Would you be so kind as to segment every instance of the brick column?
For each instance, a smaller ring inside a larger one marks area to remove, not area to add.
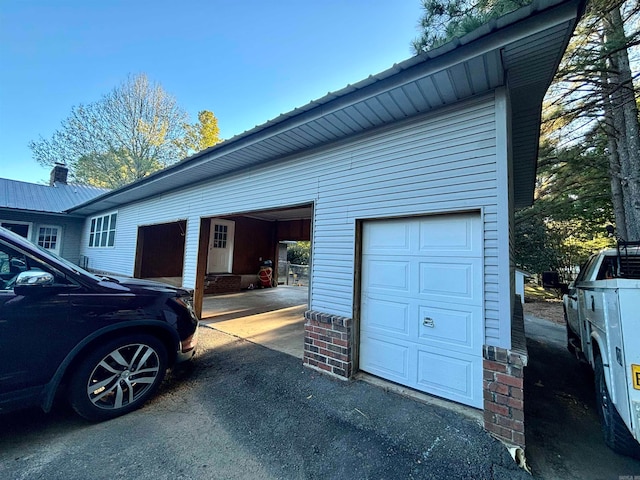
[[[526,353],[510,351],[502,348],[484,345],[483,352],[484,428],[506,443],[511,445],[518,446],[524,449],[525,445],[524,412],[523,370],[527,363],[527,357]]]
[[[337,316],[310,310],[305,312],[305,338],[303,364],[308,367],[328,373],[345,380],[350,378],[353,373],[354,364],[352,343],[353,335],[353,322],[351,318]]]

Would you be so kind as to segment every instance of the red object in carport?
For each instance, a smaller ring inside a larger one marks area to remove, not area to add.
[[[271,287],[272,285],[272,274],[273,270],[271,267],[265,266],[261,266],[258,274],[260,282],[262,287]]]

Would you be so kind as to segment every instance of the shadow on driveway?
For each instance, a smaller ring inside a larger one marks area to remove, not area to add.
[[[604,444],[595,402],[594,383],[593,376],[587,368],[579,363],[566,349],[565,327],[525,314],[525,326],[529,356],[529,363],[525,371],[525,419],[527,447],[525,452],[534,477],[549,480],[618,479],[628,477],[640,476],[640,461],[616,454]]]
[[[0,432],[0,476],[4,479],[63,478],[71,480],[125,478],[131,476],[142,479],[436,479],[525,479],[531,477],[517,467],[502,444],[486,433],[478,423],[444,408],[415,401],[361,381],[344,382],[332,379],[303,367],[299,359],[225,334],[204,326],[201,331],[199,356],[190,367],[175,372],[163,386],[158,396],[143,409],[109,422],[89,424],[67,415],[40,416],[32,420],[27,412],[0,419],[4,424]]]

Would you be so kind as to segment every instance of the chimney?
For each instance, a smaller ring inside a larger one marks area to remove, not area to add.
[[[68,169],[65,164],[60,163],[56,162],[51,172],[50,177],[50,186],[55,186],[55,183],[63,184],[67,185],[67,179]]]

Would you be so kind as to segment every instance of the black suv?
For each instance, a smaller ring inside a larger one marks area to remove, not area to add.
[[[158,388],[169,366],[194,357],[197,340],[198,320],[192,308],[192,296],[188,291],[160,283],[136,279],[97,276],[33,244],[16,234],[0,227],[0,412],[37,405],[49,412],[57,392],[66,395],[75,411],[89,420],[104,420],[124,414],[141,406]]]

